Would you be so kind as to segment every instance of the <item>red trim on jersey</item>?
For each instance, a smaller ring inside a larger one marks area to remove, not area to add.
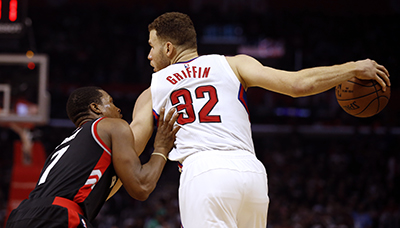
[[[112,162],[111,151],[107,145],[102,141],[98,134],[97,129],[97,124],[105,117],[102,117],[95,121],[91,127],[93,135],[94,135],[96,141],[101,144],[101,147],[103,147],[103,151],[102,155],[93,169],[84,186],[81,187],[78,192],[75,196],[74,198],[74,202],[79,203],[83,202],[88,196],[96,184],[97,184],[101,177],[110,165]]]
[[[97,184],[101,177],[107,169],[111,164],[112,160],[111,156],[105,151],[103,151],[103,153],[101,157],[96,165],[92,171],[91,174],[95,171],[99,171],[101,172],[101,176],[96,175],[92,175],[88,177],[88,181],[90,179],[96,179],[95,183],[88,183],[81,187],[78,192],[75,196],[73,201],[77,203],[80,203],[84,201],[88,196],[92,190],[95,185]]]
[[[82,209],[78,204],[66,198],[60,197],[55,197],[52,204],[55,205],[61,206],[66,208],[70,210],[72,210],[82,215],[84,214],[83,210]]]
[[[100,144],[110,152],[111,152],[110,148],[102,141],[98,134],[97,127],[97,126],[100,121],[101,120],[105,118],[106,117],[101,117],[103,118],[100,118],[94,122],[92,130],[93,129],[94,129],[93,132],[95,137]]]
[[[80,224],[80,219],[78,213],[68,210],[68,228],[75,228],[79,226]]]
[[[68,228],[74,228],[79,226],[80,224],[80,219],[78,214],[82,215],[84,214],[83,211],[79,205],[72,201],[68,199],[60,197],[55,197],[53,203],[51,204],[61,206],[65,208],[67,208],[68,214]]]

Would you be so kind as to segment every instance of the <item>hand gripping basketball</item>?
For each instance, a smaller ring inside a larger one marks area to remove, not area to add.
[[[386,87],[386,91],[383,91],[381,86],[374,80],[362,80],[355,78],[353,78],[336,86],[336,97],[338,102],[342,109],[351,115],[358,117],[369,117],[373,116],[377,114],[383,110],[387,104],[390,98],[390,87],[388,86]]]

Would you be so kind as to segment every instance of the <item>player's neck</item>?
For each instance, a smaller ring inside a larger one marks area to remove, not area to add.
[[[198,55],[197,50],[193,50],[187,49],[181,52],[177,55],[171,60],[171,64],[177,63],[180,62],[185,62],[197,57],[198,57]]]
[[[78,120],[77,122],[77,126],[76,124],[77,128],[78,128],[82,127],[85,123],[91,121],[100,117],[101,116],[91,117],[87,117],[87,116],[83,118]]]

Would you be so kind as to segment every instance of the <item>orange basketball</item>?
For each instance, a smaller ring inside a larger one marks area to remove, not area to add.
[[[351,115],[358,117],[369,117],[373,116],[377,114],[384,109],[388,102],[390,97],[390,87],[387,87],[386,91],[383,91],[380,85],[374,80],[362,80],[355,78],[353,78],[336,86],[336,97],[338,102],[342,109]]]

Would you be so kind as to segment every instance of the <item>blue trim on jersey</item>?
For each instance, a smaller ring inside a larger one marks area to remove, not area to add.
[[[159,114],[153,109],[152,111],[155,124],[155,126],[158,126]]]
[[[177,162],[179,172],[182,172],[183,164],[178,161]]]
[[[240,86],[238,96],[239,101],[240,101],[245,108],[248,114],[250,114],[249,111],[247,103],[247,93],[241,83]]]
[[[186,61],[174,63],[177,64],[181,64],[188,63],[198,58],[199,57],[201,56],[198,56],[194,58]]]

